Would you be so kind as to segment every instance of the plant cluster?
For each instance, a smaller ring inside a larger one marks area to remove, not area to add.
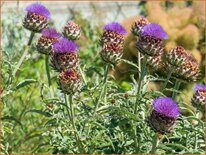
[[[46,73],[48,80],[48,94],[44,94],[43,86],[41,90],[42,103],[46,104],[44,110],[33,109],[27,112],[34,112],[42,115],[47,118],[47,122],[44,124],[45,132],[41,135],[45,145],[49,146],[49,152],[56,153],[129,153],[204,153],[204,121],[198,116],[205,113],[204,109],[206,94],[206,86],[202,84],[196,84],[194,88],[194,94],[191,102],[194,107],[193,111],[186,107],[180,105],[186,105],[184,101],[178,101],[175,97],[180,93],[179,89],[181,83],[196,82],[200,74],[199,65],[196,59],[181,46],[174,47],[169,52],[165,52],[163,41],[169,37],[163,28],[158,23],[151,23],[144,17],[136,21],[131,27],[131,31],[137,38],[136,47],[137,49],[136,54],[137,64],[123,59],[122,58],[124,46],[124,37],[127,33],[124,27],[116,22],[109,23],[104,26],[102,35],[100,37],[99,44],[101,48],[99,55],[103,60],[105,68],[103,73],[97,70],[91,69],[86,70],[81,68],[81,61],[78,53],[80,48],[76,42],[80,37],[82,31],[79,25],[71,21],[64,26],[62,34],[58,32],[52,27],[47,27],[51,14],[46,7],[38,3],[30,4],[26,9],[27,13],[23,21],[23,27],[31,31],[31,33],[28,44],[30,46],[36,33],[41,33],[41,37],[37,40],[36,49],[40,54],[45,55],[45,63]],[[130,74],[132,81],[130,90],[126,90],[119,86],[109,72],[121,61],[133,66],[138,74],[138,78]],[[148,91],[147,87],[150,81],[164,81],[160,91]],[[149,75],[149,68],[153,68],[157,72],[162,72],[163,77]],[[168,88],[167,86],[171,79],[175,79],[175,84],[174,88]],[[172,98],[165,95],[167,91],[172,92]],[[55,75],[51,75],[51,68],[56,71]],[[181,111],[188,110],[190,114],[186,115]],[[20,87],[29,83],[29,81],[20,84]],[[88,72],[93,72],[92,76],[88,77]],[[58,88],[54,87],[54,83],[58,83]],[[39,145],[37,148],[44,147]]]

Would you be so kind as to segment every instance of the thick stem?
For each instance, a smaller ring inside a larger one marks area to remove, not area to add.
[[[51,78],[49,66],[49,55],[46,55],[45,60],[45,65],[47,77],[48,81],[49,89],[51,96],[52,97],[54,97],[54,94],[52,86]]]
[[[139,153],[139,141],[137,141],[137,136],[136,129],[134,129],[133,134],[134,132],[134,137],[133,138],[135,147],[135,151],[134,154]]]
[[[65,103],[67,112],[70,120],[71,120],[71,117],[68,104],[68,97],[65,93],[64,95]]]
[[[142,82],[142,81],[144,78],[146,74],[146,60],[144,60],[142,65],[141,68],[141,72],[138,82],[138,88],[137,92],[136,97],[134,108],[134,114],[138,113],[137,112],[137,110],[138,104],[139,94],[141,94]]]
[[[104,91],[106,95],[105,89],[106,90],[107,77],[109,70],[109,65],[108,63],[105,67],[104,76],[103,84],[102,88],[100,92],[99,98],[97,100],[94,110],[93,116],[95,116],[97,110],[102,97],[103,97],[103,95]],[[91,126],[91,125],[89,125],[87,133],[87,137],[90,132]]]
[[[83,80],[84,84],[87,85],[86,77],[85,76],[79,64],[79,70]]]
[[[29,47],[27,46],[30,46],[34,37],[35,33],[33,32],[31,32],[29,40],[23,54],[22,55],[17,65],[16,66],[16,67],[13,72],[13,76],[15,77],[16,73],[21,66],[25,58],[28,54],[29,50]]]
[[[194,150],[197,150],[198,145],[197,136],[197,132],[195,130],[195,140],[194,145],[195,143]]]
[[[178,79],[176,79],[174,89],[175,90],[172,95],[172,99],[176,99],[175,98],[177,94],[177,92],[175,92],[177,89],[178,91],[181,83]]]
[[[138,78],[142,77],[141,76],[141,70],[142,72],[141,67],[141,54],[142,53],[138,52],[138,69],[139,67]]]
[[[86,153],[86,152],[80,139],[80,137],[75,124],[75,115],[73,105],[72,93],[70,96],[69,94],[69,104],[68,101],[66,93],[65,95],[64,93],[65,97],[65,102],[67,106],[68,110],[67,108],[68,116],[69,115],[73,130],[74,130],[74,134],[76,142],[78,147],[79,153]]]
[[[51,84],[51,79],[49,65],[49,55],[46,55],[45,60],[45,64],[46,70],[48,81],[49,87],[50,87],[52,83]]]
[[[134,108],[134,114],[138,113],[137,112],[138,104],[139,97],[139,94],[141,94],[142,82],[143,79],[146,73],[146,60],[143,60],[143,62],[141,65],[141,55],[139,51],[138,53],[138,66],[140,70],[139,72],[138,87],[136,94],[136,96]],[[134,131],[134,135],[133,139],[134,139],[135,148],[136,152],[134,153],[138,153],[139,151],[139,141],[137,141],[137,133],[135,128]]]
[[[107,77],[109,70],[109,68],[110,64],[107,64],[105,68],[104,79],[103,83],[105,84],[107,81],[107,79],[108,75]]]
[[[171,78],[173,71],[173,69],[171,69],[171,70],[167,76],[166,80],[165,80],[163,85],[161,89],[162,92],[166,87],[168,83],[170,78]]]
[[[156,133],[153,139],[152,145],[151,154],[155,154],[157,149],[157,147],[159,143],[160,140],[159,139],[157,134]]]
[[[35,33],[36,32],[31,32],[29,40],[27,45],[30,46],[34,37]]]
[[[103,83],[102,90],[101,88],[100,94],[94,109],[94,116],[96,113],[96,111],[103,96],[103,94],[106,94],[105,89],[106,91],[107,77],[109,70],[109,64],[107,64],[105,68],[104,78]]]

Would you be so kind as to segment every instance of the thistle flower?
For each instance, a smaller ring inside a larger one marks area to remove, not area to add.
[[[144,17],[142,16],[138,21],[134,22],[134,23],[131,28],[132,33],[136,36],[138,36],[142,33],[141,32],[142,27],[143,27],[148,24],[149,24],[148,20]]]
[[[44,6],[38,3],[34,3],[26,7],[27,14],[24,19],[23,24],[24,27],[29,30],[35,32],[39,33],[40,32],[47,26],[49,18],[50,18],[50,13],[48,9]]]
[[[203,84],[196,84],[194,87],[194,91],[202,90],[206,90],[206,86]]]
[[[81,82],[80,76],[77,71],[72,69],[73,70],[67,70],[60,73],[58,78],[58,82],[59,88],[63,93],[68,94],[72,94],[79,91],[81,88],[82,83]]]
[[[176,102],[171,99],[172,98],[164,97],[157,97],[153,102],[153,109],[149,118],[149,123],[152,128],[157,132],[163,134],[172,132],[175,126],[177,117],[179,116],[181,111],[179,107]]]
[[[53,45],[53,49],[52,62],[54,69],[58,71],[63,71],[68,70],[68,69],[77,67],[77,66],[79,62],[79,57],[77,53],[78,49],[79,51],[79,47],[76,43],[65,38],[57,42]]]
[[[152,56],[157,55],[160,53],[158,52],[163,52],[163,40],[168,38],[167,34],[159,24],[153,23],[149,23],[151,24],[148,24],[143,27],[142,26],[141,34],[136,46],[141,53],[146,54]]]
[[[128,33],[127,32],[124,27],[119,24],[120,23],[113,22],[111,23],[110,23],[104,26],[104,31],[102,36],[100,40],[100,44],[103,46],[106,43],[112,43],[119,44],[123,44],[124,40],[124,35]]]
[[[100,53],[101,56],[104,61],[110,63],[114,64],[118,62],[118,60],[120,60],[123,54],[123,47],[120,43],[120,45],[115,43],[106,43],[108,44],[104,44],[102,51]]]
[[[168,64],[169,62],[170,64],[175,66],[179,66],[183,65],[183,64],[188,57],[188,54],[184,48],[180,46],[178,46],[170,50],[168,54],[167,55]]]
[[[79,39],[79,38],[81,34],[81,29],[79,25],[73,22],[68,22],[65,26],[63,32],[64,37],[65,37],[71,40],[75,40]]]
[[[199,70],[199,65],[197,61],[192,54],[188,54],[186,59],[182,65],[174,69],[176,70],[174,71],[173,76],[174,76],[183,80],[188,81],[196,81],[198,79],[200,71]]]
[[[198,110],[203,111],[205,110],[204,105],[205,107],[206,97],[206,86],[202,84],[197,84],[194,86],[194,90],[195,92],[192,98],[191,102],[194,107]]]
[[[46,28],[44,29],[43,29],[41,33],[42,35],[39,39],[37,45],[37,51],[43,54],[50,54],[52,50],[52,45],[60,39],[62,35],[59,33],[53,28]]]
[[[167,34],[162,27],[158,24],[154,23],[152,23],[145,25],[142,29],[142,34],[140,35],[145,36],[149,36],[154,37],[160,39],[166,39],[168,38]]]

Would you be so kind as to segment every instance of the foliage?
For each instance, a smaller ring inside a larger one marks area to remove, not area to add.
[[[39,34],[35,36],[31,47],[26,46],[30,33],[21,26],[21,19],[24,17],[17,13],[11,12],[8,19],[2,19],[2,26],[3,55],[2,59],[3,91],[2,97],[4,106],[3,110],[2,125],[2,148],[1,153],[58,153],[62,154],[75,153],[79,153],[98,154],[103,153],[108,154],[113,153],[117,154],[144,153],[154,153],[152,151],[156,134],[149,126],[147,120],[152,109],[151,104],[153,99],[159,96],[164,96],[163,92],[159,91],[147,91],[147,86],[150,81],[161,81],[163,77],[147,75],[142,81],[143,85],[141,94],[137,94],[137,85],[138,81],[131,75],[131,82],[124,81],[120,84],[114,80],[112,76],[108,76],[106,85],[104,81],[106,75],[103,67],[107,65],[101,61],[99,54],[100,49],[99,44],[99,36],[101,31],[99,27],[92,28],[89,21],[82,18],[80,13],[76,19],[82,25],[84,38],[83,42],[78,43],[82,45],[80,49],[81,66],[83,75],[86,81],[81,91],[73,96],[73,109],[65,100],[64,96],[57,88],[57,73],[51,69],[52,81],[52,89],[48,85],[44,57],[38,53],[35,48],[36,40]],[[180,100],[181,109],[186,111],[178,118],[175,133],[167,134],[156,148],[155,152],[161,154],[187,154],[191,153],[198,154],[204,154],[204,123],[202,119],[197,118],[194,109],[188,106],[186,102]],[[19,65],[20,59],[22,55],[28,49],[28,53],[25,60]],[[121,60],[133,66],[136,70],[140,70],[139,66],[129,61]],[[167,88],[167,90],[180,92],[177,90]],[[72,108],[75,115],[71,118]],[[75,120],[75,129],[74,126],[71,120]],[[75,136],[77,132],[80,140]],[[134,113],[135,106],[138,112]],[[185,94],[184,98],[188,98]]]

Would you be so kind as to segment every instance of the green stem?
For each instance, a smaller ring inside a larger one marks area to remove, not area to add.
[[[103,97],[103,95],[104,91],[106,95],[105,89],[106,90],[107,77],[109,70],[109,65],[108,63],[105,67],[104,76],[103,84],[102,88],[100,92],[99,98],[98,98],[94,109],[94,113],[93,113],[92,117],[95,116],[96,112],[102,97]],[[91,126],[90,124],[87,132],[87,137],[90,132]]]
[[[80,66],[79,65],[79,70],[83,80],[84,84],[87,85],[86,77],[85,76]]]
[[[175,82],[174,90],[179,90],[179,88],[181,83],[177,78]],[[176,99],[175,98],[177,94],[175,91],[174,91],[172,95],[172,99]]]
[[[167,76],[166,80],[165,80],[163,85],[161,89],[162,92],[166,87],[168,83],[170,78],[171,78],[173,71],[173,69],[171,69],[171,70]]]
[[[35,33],[33,32],[31,32],[29,40],[23,54],[22,55],[20,59],[13,72],[13,76],[15,77],[16,73],[21,66],[25,58],[28,54],[29,50],[29,47],[27,46],[30,46],[34,37]]]
[[[146,60],[143,60],[142,65],[141,62],[141,55],[139,51],[138,53],[138,62],[139,72],[138,87],[136,94],[136,98],[134,108],[134,114],[138,113],[137,112],[139,98],[139,94],[141,94],[142,82],[143,79],[146,74]],[[133,139],[134,139],[135,148],[136,152],[134,153],[138,153],[139,151],[139,142],[137,140],[137,133],[135,128],[134,131],[134,135]]]
[[[142,82],[142,81],[146,74],[146,60],[144,60],[142,65],[141,68],[141,72],[138,82],[138,88],[137,92],[136,97],[134,108],[134,114],[138,113],[137,112],[138,102],[139,94],[141,94]]]
[[[49,55],[46,55],[45,60],[45,64],[46,70],[48,81],[49,87],[50,87],[52,83],[51,84],[51,79],[49,65]]]
[[[51,96],[52,97],[54,97],[54,94],[52,86],[51,78],[49,66],[49,55],[46,55],[45,60],[45,64],[47,77],[48,81],[49,89]]]
[[[27,45],[30,46],[34,37],[35,33],[36,32],[31,32],[29,40]]]
[[[157,147],[160,141],[157,134],[156,133],[153,139],[152,145],[151,154],[155,154],[157,149]]]
[[[98,107],[102,97],[103,97],[103,93],[105,96],[106,92],[105,93],[107,81],[107,77],[109,70],[109,64],[107,64],[105,68],[104,78],[103,83],[102,90],[101,88],[100,94],[94,109],[94,116],[96,113],[96,111]]]
[[[139,153],[139,142],[137,142],[137,136],[136,129],[134,129],[133,133],[134,131],[134,137],[133,138],[135,146],[135,151],[137,151],[133,153],[136,153],[134,154]]]
[[[71,119],[71,117],[69,109],[70,109],[68,105],[68,97],[65,93],[64,95],[65,103],[67,108],[66,108],[70,121]]]
[[[198,143],[197,138],[197,132],[195,130],[195,140],[194,144],[195,142],[194,150],[197,150]]]
[[[69,109],[67,109],[68,115],[69,115],[73,130],[74,130],[74,134],[76,142],[78,147],[79,153],[86,153],[86,152],[80,139],[80,137],[75,124],[75,115],[74,111],[73,104],[72,94],[69,95],[69,104],[68,101],[66,93],[65,95],[64,93],[65,97],[65,102]]]
[[[140,79],[141,75],[141,70],[142,72],[141,67],[141,54],[142,53],[138,52],[138,66],[139,70],[138,75],[140,76],[138,76]]]

